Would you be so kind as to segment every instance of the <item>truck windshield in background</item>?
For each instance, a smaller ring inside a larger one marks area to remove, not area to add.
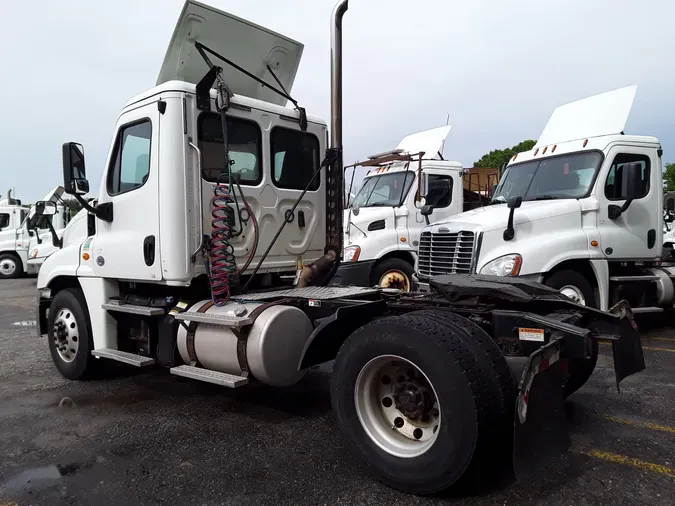
[[[602,154],[598,152],[588,152],[565,155],[520,163],[507,167],[495,192],[492,203],[506,202],[511,197],[522,197],[524,201],[555,199],[578,199],[587,195],[602,162]]]
[[[371,177],[366,179],[362,187],[354,200],[353,204],[362,207],[371,207],[380,206],[384,207],[393,206],[399,206],[407,195],[414,180],[415,176],[414,171],[401,171],[399,172],[389,173]]]

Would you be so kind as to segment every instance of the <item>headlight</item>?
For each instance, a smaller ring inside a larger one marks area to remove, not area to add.
[[[359,246],[350,246],[344,248],[343,253],[343,262],[354,262],[358,261],[361,249]]]
[[[522,257],[518,254],[508,254],[491,261],[481,268],[479,274],[501,276],[517,276],[520,271],[522,263]]]
[[[30,258],[33,259],[37,257],[38,255],[38,249],[33,249],[30,254]]]

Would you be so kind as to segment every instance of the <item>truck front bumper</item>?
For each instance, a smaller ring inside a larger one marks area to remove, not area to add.
[[[332,285],[351,286],[360,286],[367,287],[371,286],[371,278],[372,270],[377,260],[369,260],[364,261],[345,263],[341,263],[331,283]]]

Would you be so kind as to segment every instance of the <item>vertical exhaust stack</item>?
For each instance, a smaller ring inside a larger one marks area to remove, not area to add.
[[[348,0],[340,0],[333,10],[331,20],[331,144],[326,154],[326,160],[330,162],[326,168],[326,238],[324,252],[324,257],[315,263],[314,268],[323,272],[310,272],[309,265],[297,286],[303,286],[310,279],[316,279],[320,277],[322,286],[330,284],[340,264],[343,247],[343,211],[344,187],[342,121],[342,19],[348,8]]]

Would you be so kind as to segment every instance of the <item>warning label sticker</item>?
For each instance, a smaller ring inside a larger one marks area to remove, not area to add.
[[[518,328],[519,336],[519,340],[529,341],[544,342],[545,340],[544,329],[530,328]]]

